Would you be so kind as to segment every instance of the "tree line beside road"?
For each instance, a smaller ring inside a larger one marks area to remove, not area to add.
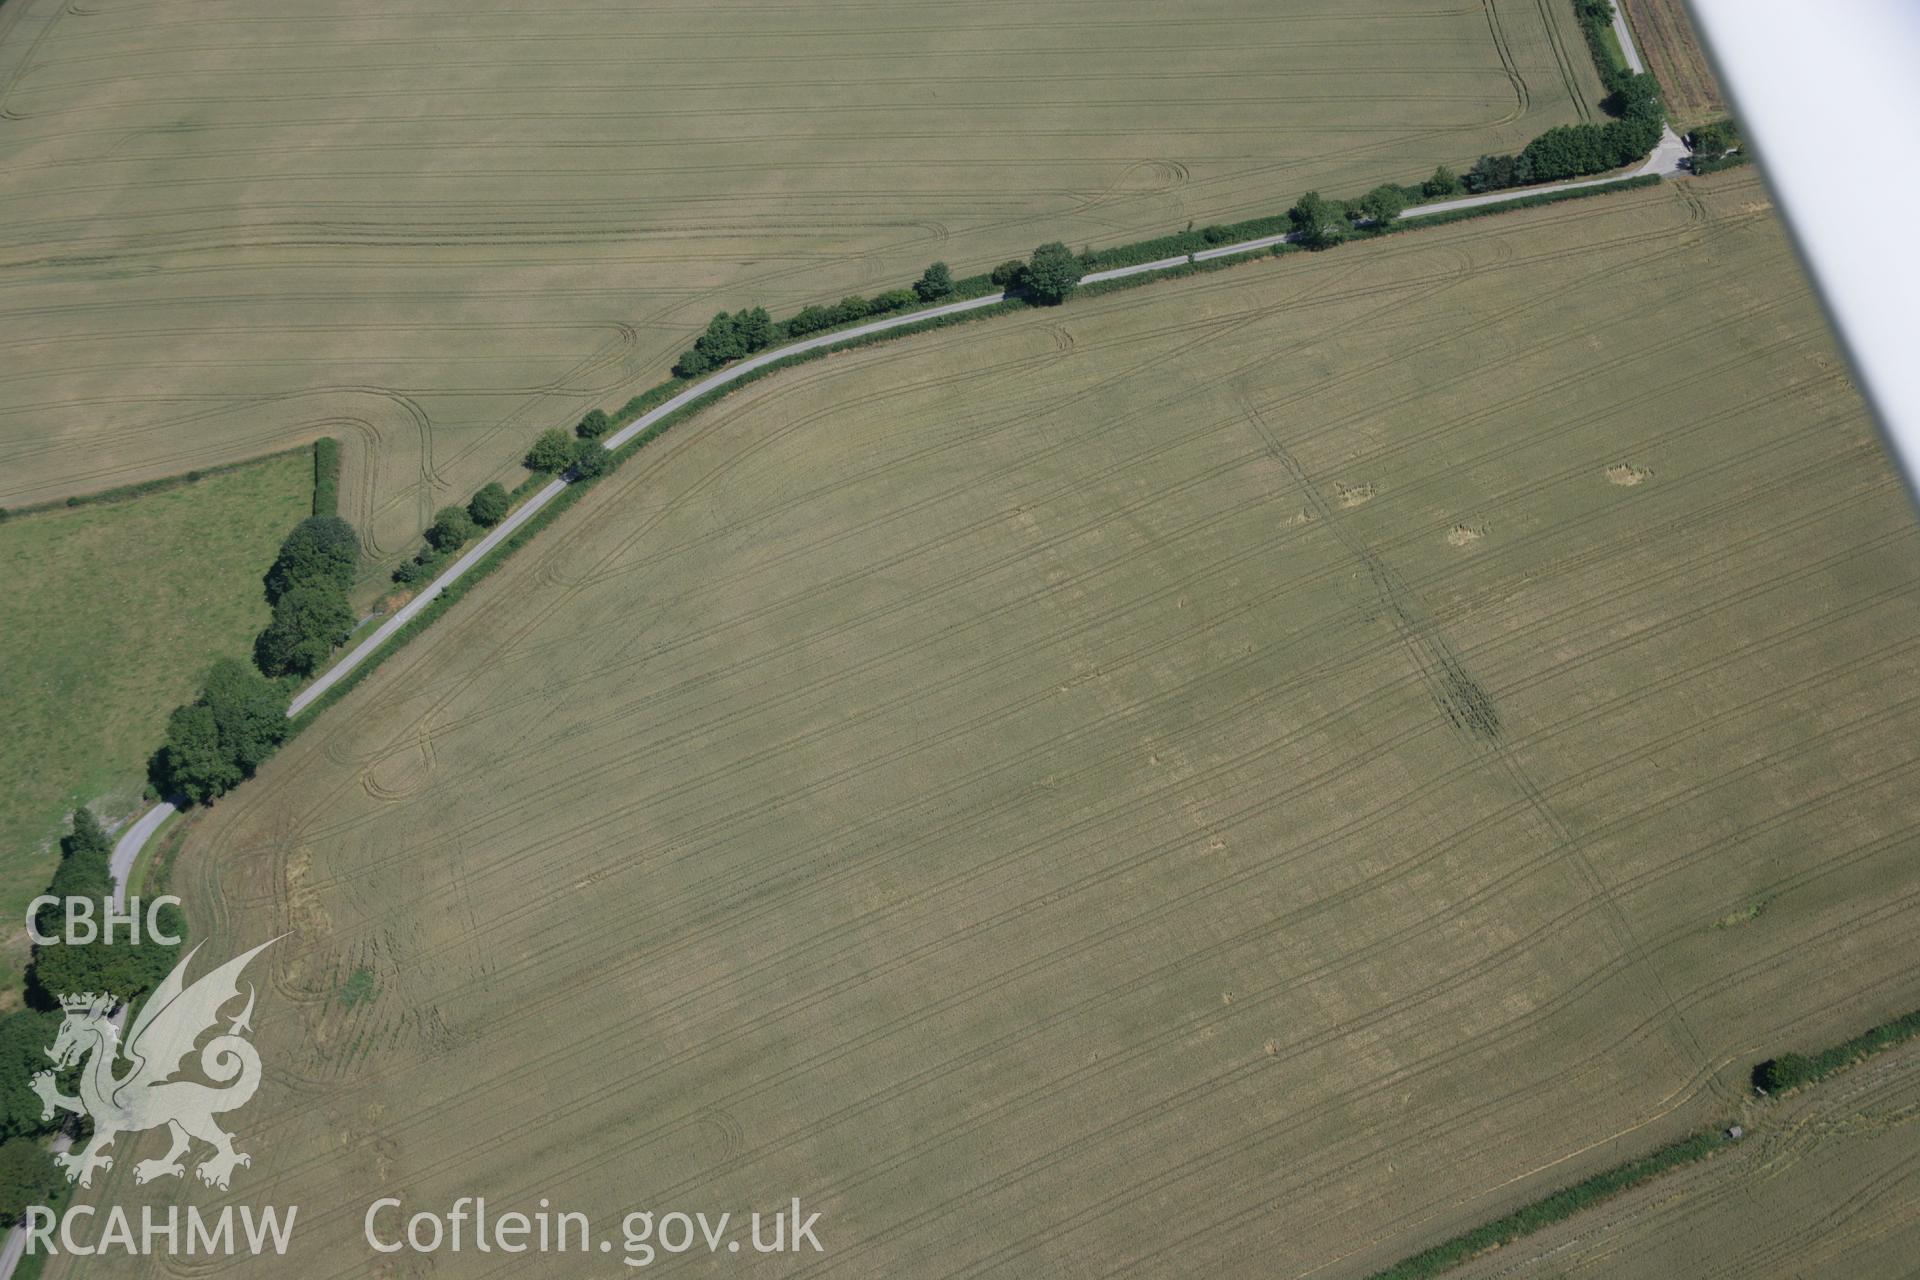
[[[1463,177],[1442,166],[1418,186],[1385,183],[1350,201],[1307,192],[1284,215],[1294,241],[1309,248],[1327,248],[1358,232],[1376,234],[1391,227],[1412,201],[1604,172],[1651,152],[1664,129],[1664,109],[1653,77],[1624,70],[1606,61],[1597,25],[1612,21],[1609,0],[1574,0],[1576,12],[1590,34],[1616,120],[1550,128],[1515,156],[1483,156]],[[979,297],[998,289],[1034,305],[1057,305],[1071,295],[1087,272],[1118,256],[1132,261],[1169,243],[1204,245],[1231,243],[1237,227],[1189,231],[1138,246],[1076,255],[1060,241],[1039,245],[1027,260],[1011,259],[984,275],[957,281],[947,263],[933,262],[911,286],[807,307],[778,321],[762,305],[717,314],[673,367],[682,382],[795,339],[959,297]],[[314,675],[353,631],[356,620],[347,594],[357,573],[357,538],[336,514],[317,514],[292,532],[267,580],[274,617],[255,645],[259,677],[271,682]],[[541,432],[524,457],[529,480],[513,492],[491,483],[462,504],[441,507],[425,534],[423,548],[392,575],[402,586],[430,581],[471,540],[506,516],[515,498],[546,477],[594,478],[610,465],[602,440],[615,426],[606,412],[594,408],[569,433],[557,427]],[[161,793],[205,802],[250,775],[264,756],[242,746],[216,713],[246,684],[245,673],[225,665],[192,704],[173,713],[167,743],[155,757],[154,780]],[[245,697],[266,704],[281,690],[246,688]]]

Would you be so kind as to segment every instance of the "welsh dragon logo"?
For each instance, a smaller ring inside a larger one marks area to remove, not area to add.
[[[195,1171],[206,1185],[226,1190],[235,1167],[251,1165],[250,1157],[233,1149],[233,1137],[215,1122],[214,1115],[241,1107],[253,1097],[262,1076],[259,1054],[242,1033],[250,1031],[255,993],[249,984],[245,1008],[199,1051],[199,1069],[214,1085],[174,1079],[202,1035],[217,1025],[221,1008],[240,995],[238,980],[246,964],[272,941],[248,951],[186,986],[185,973],[198,947],[188,951],[141,1008],[120,1050],[114,996],[90,993],[62,997],[65,1019],[48,1054],[61,1071],[92,1055],[80,1077],[78,1097],[59,1094],[53,1069],[35,1074],[31,1086],[44,1102],[43,1119],[51,1119],[56,1108],[91,1117],[94,1133],[82,1151],[54,1156],[69,1180],[88,1187],[95,1168],[111,1170],[114,1158],[101,1152],[121,1134],[167,1126],[173,1144],[164,1157],[140,1161],[135,1167],[136,1183],[185,1173],[181,1160],[197,1137],[215,1151]],[[121,1076],[113,1069],[121,1056],[132,1066]]]

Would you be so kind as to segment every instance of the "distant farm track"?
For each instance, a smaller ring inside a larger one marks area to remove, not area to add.
[[[302,6],[7,2],[0,46],[0,278],[11,368],[0,424],[0,504],[18,504],[227,460],[348,426],[346,500],[377,558],[398,555],[436,506],[505,471],[533,432],[652,383],[713,311],[759,301],[779,311],[907,281],[934,257],[977,270],[1049,238],[1102,243],[1273,209],[1299,189],[1352,190],[1516,144],[1547,125],[1577,119],[1598,92],[1589,68],[1565,60],[1567,17],[1520,0],[1313,2],[1280,14],[1248,0],[1211,0],[1173,15],[1142,0],[1066,4],[1042,18],[1009,3],[401,10],[354,0]]]

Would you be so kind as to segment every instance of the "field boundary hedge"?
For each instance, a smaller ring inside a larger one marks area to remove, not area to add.
[[[198,483],[202,479],[227,474],[306,452],[310,446],[300,445],[238,460],[136,483],[57,499],[50,499],[24,506],[0,509],[7,518],[11,518],[99,504],[124,502]]]
[[[1659,175],[1647,175],[1602,182],[1570,190],[1545,192],[1454,210],[1399,219],[1385,228],[1362,226],[1354,228],[1340,243],[1356,243],[1398,234],[1404,231],[1427,229],[1517,209],[1535,208],[1579,199],[1656,186],[1663,180]],[[1081,284],[1076,296],[1099,296],[1160,281],[1181,278],[1240,265],[1257,258],[1317,251],[1303,245],[1286,242],[1167,268],[1157,272]]]
[[[317,516],[338,516],[341,457],[340,443],[336,438],[324,436],[312,442],[315,468],[311,514]]]
[[[1217,224],[1196,230],[1192,229],[1099,250],[1084,251],[1079,257],[1086,269],[1095,271],[1116,267],[1137,265],[1181,254],[1189,254],[1290,231],[1292,223],[1289,214],[1281,213],[1228,224]]]
[[[1727,1142],[1717,1130],[1702,1130],[1662,1147],[1649,1154],[1609,1168],[1530,1203],[1372,1274],[1367,1280],[1420,1280],[1441,1274],[1480,1255],[1570,1217],[1672,1169],[1707,1158]]]
[[[1426,228],[1516,209],[1536,208],[1567,201],[1657,186],[1664,180],[1659,174],[1646,174],[1611,180],[1602,179],[1589,185],[1558,191],[1549,191],[1466,208],[1404,218],[1374,234],[1392,234],[1400,230]]]
[[[1874,1026],[1854,1037],[1809,1055],[1788,1053],[1756,1064],[1751,1079],[1757,1092],[1778,1094],[1816,1083],[1920,1035],[1920,1009]]]

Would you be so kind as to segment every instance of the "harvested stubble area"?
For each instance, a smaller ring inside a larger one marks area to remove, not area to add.
[[[1593,1214],[1491,1254],[1460,1272],[1461,1280],[1599,1280],[1745,1280],[1750,1277],[1908,1277],[1920,1247],[1920,1046],[1912,1046],[1790,1097],[1765,1128],[1714,1159],[1626,1196]]]
[[[1282,7],[1259,0],[1071,0],[1037,7],[1017,0],[567,5],[484,1],[421,8],[369,0],[7,0],[0,16],[0,279],[5,285],[0,504],[15,505],[248,456],[325,433],[348,441],[342,509],[384,554],[407,551],[433,508],[509,471],[533,434],[655,383],[714,312],[763,302],[778,313],[909,282],[934,258],[974,272],[1050,239],[1109,244],[1280,209],[1309,186],[1347,194],[1517,146],[1547,126],[1578,119],[1601,92],[1565,0],[1296,0]]]
[[[258,1019],[268,1082],[244,1124],[247,1198],[297,1204],[309,1276],[360,1274],[360,1214],[381,1193],[424,1207],[479,1193],[497,1208],[547,1196],[612,1223],[626,1207],[764,1209],[798,1195],[826,1214],[813,1275],[1356,1275],[1734,1108],[1763,1046],[1827,1043],[1913,1003],[1920,805],[1920,537],[1756,182],[1739,177],[1631,193],[1279,259],[865,349],[760,381],[644,452],[369,680],[194,829],[173,880],[216,953],[282,932]],[[440,1255],[436,1275],[509,1275],[511,1259]],[[367,968],[378,994],[348,1009],[341,985]],[[138,1200],[125,1152],[103,1196]]]

